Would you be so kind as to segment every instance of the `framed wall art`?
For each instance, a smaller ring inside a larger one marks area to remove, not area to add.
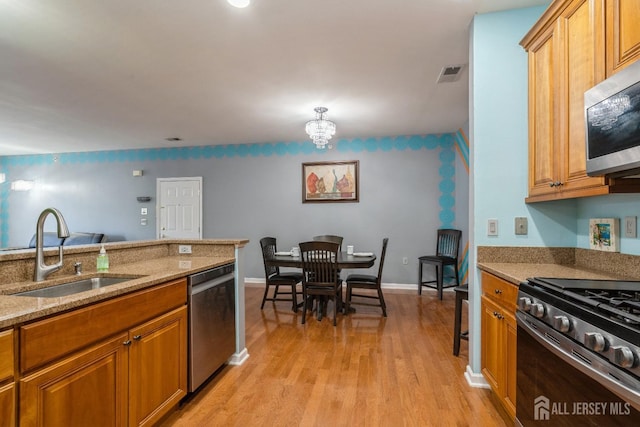
[[[355,160],[353,161],[340,161],[324,162],[302,163],[302,203],[348,202],[359,202],[359,161]]]
[[[619,218],[597,218],[595,219],[590,219],[589,228],[590,249],[612,252],[620,252],[619,241]]]

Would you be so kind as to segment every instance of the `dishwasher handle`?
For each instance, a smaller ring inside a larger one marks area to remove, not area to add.
[[[190,294],[195,295],[205,291],[209,289],[231,281],[232,283],[234,280],[234,273],[229,274],[225,275],[212,280],[206,281],[198,284],[190,286]]]
[[[188,284],[190,287],[223,276],[234,272],[235,266],[234,262],[226,265],[221,266],[211,269],[199,272],[188,276]]]

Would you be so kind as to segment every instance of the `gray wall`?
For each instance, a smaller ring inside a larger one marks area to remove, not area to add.
[[[310,142],[283,144],[258,144],[215,151],[209,148],[119,151],[102,153],[71,153],[56,155],[3,157],[0,166],[8,179],[2,185],[2,246],[25,246],[35,231],[35,223],[41,210],[50,206],[60,209],[72,231],[105,232],[110,241],[154,239],[156,214],[156,178],[203,176],[203,238],[250,238],[246,253],[246,274],[248,278],[264,278],[259,239],[267,235],[277,237],[279,249],[286,249],[317,234],[338,234],[345,237],[344,245],[351,244],[359,251],[373,251],[379,254],[382,237],[390,238],[383,279],[386,283],[415,284],[417,279],[417,256],[434,252],[436,229],[442,226],[467,225],[466,209],[467,187],[453,189],[454,197],[464,199],[465,216],[448,223],[442,221],[442,153],[451,151],[452,136],[438,137],[432,135],[420,137],[402,137],[373,140],[341,140],[335,150],[321,152],[308,148]],[[330,160],[360,160],[360,203],[302,204],[301,163]],[[35,188],[27,192],[9,191],[9,182],[17,179],[35,180]],[[140,207],[148,207],[148,226],[140,225]],[[138,203],[135,196],[153,197],[151,203]],[[143,177],[132,177],[132,170],[144,170]],[[48,218],[46,226],[53,229],[53,218]],[[408,257],[409,265],[402,265],[402,257]]]

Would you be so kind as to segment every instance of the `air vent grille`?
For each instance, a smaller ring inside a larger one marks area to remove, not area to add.
[[[446,83],[458,81],[460,77],[461,73],[465,66],[464,64],[460,65],[451,65],[443,67],[437,80],[437,83]]]

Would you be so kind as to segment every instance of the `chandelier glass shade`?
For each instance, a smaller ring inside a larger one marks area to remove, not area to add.
[[[324,149],[329,143],[329,141],[336,132],[336,127],[335,123],[325,118],[325,113],[327,112],[327,108],[323,107],[317,107],[313,110],[316,112],[316,118],[306,123],[305,130],[317,148]],[[330,144],[328,148],[332,148]]]

